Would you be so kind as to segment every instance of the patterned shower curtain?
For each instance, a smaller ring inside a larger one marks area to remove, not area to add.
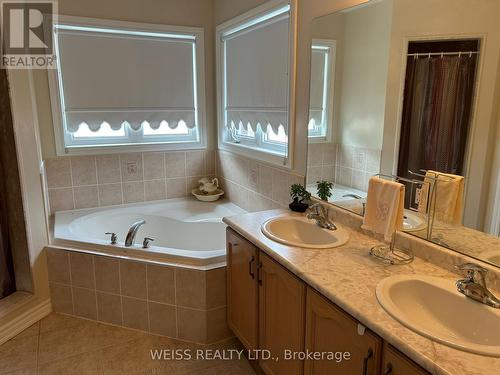
[[[477,58],[475,54],[458,54],[446,56],[437,55],[429,57],[408,57],[403,108],[400,148],[398,164],[398,175],[408,177],[408,170],[417,171],[423,169],[463,175],[464,158],[470,121]]]

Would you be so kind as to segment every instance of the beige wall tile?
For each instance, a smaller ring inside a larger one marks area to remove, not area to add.
[[[167,178],[182,177],[186,176],[186,152],[175,152],[173,153],[165,153],[166,176]]]
[[[78,253],[74,252],[70,252],[70,267],[71,272],[72,284],[74,286],[92,289],[96,288],[95,287],[94,273],[93,260],[93,256],[88,254]]]
[[[220,308],[212,310],[207,311],[207,342],[211,343],[225,339],[233,336],[227,325],[226,312],[226,306]]]
[[[94,256],[95,275],[96,283],[96,288],[97,290],[111,293],[120,294],[120,286],[119,263],[118,259],[102,256]]]
[[[309,144],[308,147],[307,161],[308,165],[313,166],[319,166],[322,164],[323,154],[322,145],[320,144]]]
[[[260,176],[259,171],[259,164],[255,161],[251,161],[249,162],[248,173],[248,182],[247,186],[252,190],[258,192],[259,190],[259,180]]]
[[[96,185],[92,186],[80,186],[74,188],[74,192],[75,208],[77,209],[97,207],[98,205],[98,193],[97,186]]]
[[[70,159],[66,157],[62,157],[60,158],[51,158],[45,160],[45,168],[47,179],[47,184],[49,188],[72,187]]]
[[[366,168],[366,154],[365,149],[359,148],[353,148],[352,153],[353,151],[352,160],[352,168],[364,171]]]
[[[98,184],[113,183],[117,183],[121,182],[120,160],[118,155],[101,155],[96,157]]]
[[[205,154],[206,174],[211,175],[215,175],[216,171],[216,166],[215,168],[216,163],[215,152],[214,150],[206,150]]]
[[[123,203],[122,194],[122,188],[121,183],[114,183],[112,184],[98,185],[99,201],[99,205],[101,206],[118,205]]]
[[[307,183],[310,184],[314,184],[318,181],[322,179],[322,167],[320,166],[311,166],[307,168]]]
[[[143,299],[146,299],[147,295],[146,278],[146,265],[143,263],[128,261],[120,260],[120,269],[121,291],[122,295],[127,296]]]
[[[167,189],[167,198],[177,198],[186,196],[186,179],[184,178],[173,178],[171,179],[167,179],[166,185]]]
[[[74,312],[73,308],[72,295],[71,287],[65,285],[57,284],[50,282],[50,291],[51,301],[52,307],[54,311],[69,314],[73,314]]]
[[[96,162],[95,157],[91,156],[80,156],[76,157],[71,157],[71,166],[73,186],[89,185],[93,185],[97,184]]]
[[[58,211],[69,210],[74,209],[73,192],[73,188],[63,188],[59,189],[49,189],[49,201],[51,214],[52,214]]]
[[[203,271],[176,268],[175,273],[176,281],[175,279],[176,293],[176,303],[178,306],[202,309],[206,309],[206,273]]]
[[[171,305],[159,304],[160,303],[149,302],[149,312],[150,332],[170,337],[177,337],[176,311],[176,307]]]
[[[207,340],[207,328],[206,311],[189,309],[187,308],[177,307],[177,315],[178,337],[180,339],[191,341],[199,343],[205,343]]]
[[[144,193],[144,182],[140,181],[135,182],[127,182],[123,183],[122,187],[123,191],[123,199],[124,203],[131,203],[140,202],[144,201],[145,196]]]
[[[351,186],[352,173],[352,169],[343,167],[339,167],[341,168],[337,168],[336,181],[340,184],[346,186]]]
[[[380,150],[368,149],[366,153],[366,171],[375,174],[380,172],[380,168],[381,154]]]
[[[148,311],[147,302],[144,300],[133,299],[133,298],[122,297],[123,324],[126,327],[147,331],[149,330],[148,323]]]
[[[144,185],[145,193],[145,201],[159,200],[166,199],[166,181],[163,179],[159,180],[146,181],[144,182],[145,186]]]
[[[322,172],[321,173],[322,180],[335,181],[335,166],[331,165],[323,165],[321,168]]]
[[[144,169],[144,180],[150,180],[161,179],[165,178],[165,170],[164,153],[151,152],[153,153],[143,153]]]
[[[284,205],[289,203],[289,190],[290,188],[289,183],[288,174],[282,171],[274,169],[273,172],[273,190],[272,199],[277,202]]]
[[[66,284],[70,284],[69,256],[68,252],[60,250],[52,249],[46,249],[47,257],[48,275],[49,281],[52,281]]]
[[[73,294],[74,310],[75,315],[95,320],[97,319],[97,315],[96,296],[95,290],[85,289],[74,287],[72,289]]]
[[[138,181],[143,180],[143,162],[141,153],[131,153],[125,154],[120,155],[120,161],[121,169],[122,181],[126,182],[127,181]]]
[[[323,148],[323,164],[330,165],[335,165],[336,163],[336,157],[337,149],[336,144],[325,144]]]
[[[206,271],[206,308],[209,309],[226,305],[226,268],[222,267],[217,269]]]
[[[201,176],[205,174],[205,164],[204,151],[190,151],[186,153],[186,176]]]
[[[98,320],[104,322],[117,325],[122,325],[122,315],[121,296],[119,295],[97,292],[97,304]]]
[[[259,165],[259,187],[258,192],[263,195],[269,198],[272,198],[273,184],[273,169],[269,167],[261,165]]]
[[[174,268],[164,266],[148,264],[147,269],[148,296],[148,300],[170,304],[175,304],[175,272]]]

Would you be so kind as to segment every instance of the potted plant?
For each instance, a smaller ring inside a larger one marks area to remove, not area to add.
[[[324,201],[328,201],[328,198],[331,197],[332,193],[331,191],[333,187],[333,183],[328,181],[323,180],[321,181],[317,181],[317,194],[320,199]]]
[[[310,200],[311,196],[311,192],[310,194],[303,185],[299,184],[292,184],[290,190],[290,195],[293,199],[293,202],[289,204],[289,208],[293,211],[298,212],[305,212],[309,206],[308,203],[303,202]]]

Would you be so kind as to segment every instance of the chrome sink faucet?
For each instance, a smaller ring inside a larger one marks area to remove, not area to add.
[[[337,228],[335,224],[329,219],[328,214],[328,209],[323,206],[323,205],[319,203],[314,203],[316,204],[311,205],[309,210],[313,211],[307,214],[307,218],[315,220],[318,226],[325,229],[332,230],[336,230]]]
[[[142,225],[146,223],[145,220],[142,219],[138,221],[133,223],[129,229],[126,237],[125,244],[126,247],[130,247],[134,245],[135,235],[136,237],[137,232]]]
[[[474,263],[465,263],[456,267],[460,270],[466,270],[467,274],[466,278],[457,281],[456,284],[458,291],[468,297],[491,307],[496,308],[500,308],[500,300],[487,289],[485,276],[488,271],[484,268]]]

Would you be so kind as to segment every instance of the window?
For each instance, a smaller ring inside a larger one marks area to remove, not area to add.
[[[243,154],[250,154],[255,158],[281,164],[288,164],[289,144],[289,108],[290,55],[292,38],[290,13],[291,7],[289,3],[275,1],[266,4],[237,18],[217,27],[217,59],[219,94],[218,98],[219,112],[219,147]]]
[[[56,73],[51,72],[50,86],[58,153],[94,153],[103,147],[119,149],[123,147],[145,150],[158,148],[171,149],[202,147],[204,143],[203,127],[204,123],[203,34],[201,29],[66,17],[60,17],[53,30],[58,60]]]
[[[329,40],[319,40],[313,39],[311,55],[310,100],[309,112],[308,135],[310,140],[325,141],[330,137],[333,118],[333,83],[335,52],[335,41]]]

